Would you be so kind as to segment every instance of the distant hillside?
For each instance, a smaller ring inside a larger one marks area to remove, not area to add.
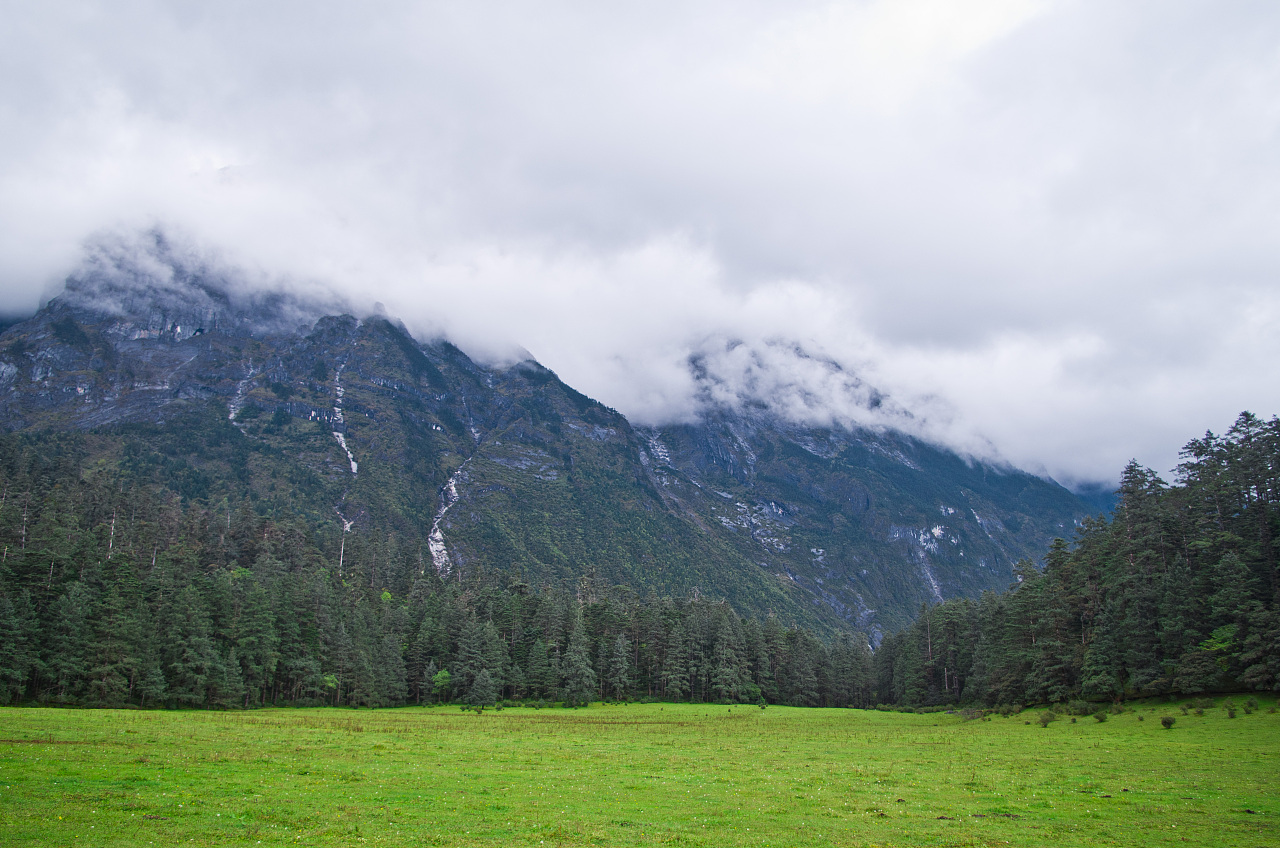
[[[897,433],[797,427],[763,414],[710,410],[699,424],[636,429],[623,416],[572,389],[536,362],[484,367],[446,341],[419,342],[392,318],[329,314],[341,306],[248,289],[173,251],[158,237],[143,260],[127,254],[99,256],[39,313],[0,334],[0,428],[16,436],[44,432],[82,432],[78,474],[105,475],[125,486],[148,486],[206,509],[295,516],[313,531],[319,550],[352,581],[402,596],[428,570],[443,577],[491,572],[592,593],[620,586],[639,593],[727,599],[742,615],[769,616],[829,632],[858,628],[873,638],[910,620],[922,604],[1009,586],[1015,560],[1042,555],[1052,537],[1068,535],[1091,507],[1056,484],[1018,471],[978,464]]]

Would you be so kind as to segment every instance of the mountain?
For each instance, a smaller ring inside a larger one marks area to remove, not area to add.
[[[741,415],[720,415],[697,424],[646,430],[642,458],[666,501],[704,526],[727,535],[743,555],[837,611],[843,619],[873,631],[915,615],[920,605],[1009,586],[1017,559],[1038,556],[1055,536],[1069,536],[1084,509],[1076,498],[1062,488],[1028,474],[965,461],[954,454],[900,434],[802,427]]]
[[[860,629],[873,638],[912,619],[922,604],[1008,587],[1016,560],[1040,555],[1053,537],[1068,535],[1090,508],[1057,484],[1019,471],[977,463],[895,431],[797,425],[763,408],[708,405],[696,423],[643,428],[569,386],[532,359],[501,367],[478,363],[446,340],[418,341],[391,317],[344,315],[342,303],[250,286],[155,236],[143,251],[121,246],[102,250],[39,313],[0,334],[0,427],[14,438],[45,431],[81,434],[81,473],[113,474],[124,484],[153,486],[212,509],[244,506],[303,518],[347,579],[402,594],[428,569],[445,576],[504,574],[534,584],[573,585],[586,594],[622,590],[725,598],[743,614],[776,616],[825,631]]]

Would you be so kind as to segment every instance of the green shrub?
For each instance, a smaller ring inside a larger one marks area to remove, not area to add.
[[[1052,722],[1057,720],[1058,716],[1051,710],[1046,710],[1040,714],[1039,721],[1041,726],[1046,727]]]
[[[1093,716],[1097,722],[1101,723],[1107,721],[1108,717],[1108,712],[1105,710],[1098,710]]]
[[[1162,726],[1166,729],[1171,729],[1174,725],[1176,721],[1174,717],[1170,716],[1165,716],[1161,718],[1161,722]]]

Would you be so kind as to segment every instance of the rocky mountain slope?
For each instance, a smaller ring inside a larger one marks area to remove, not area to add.
[[[303,515],[350,578],[402,592],[427,568],[444,575],[501,572],[531,583],[575,584],[588,594],[618,585],[639,592],[722,596],[746,614],[769,614],[828,630],[858,628],[873,637],[910,619],[922,603],[1008,586],[1016,559],[1040,556],[1053,536],[1068,535],[1088,507],[1056,484],[1027,474],[974,463],[901,434],[796,426],[764,413],[709,408],[698,423],[658,428],[634,428],[622,415],[575,391],[535,361],[497,368],[479,364],[446,341],[419,342],[392,318],[341,314],[341,305],[251,289],[175,251],[158,236],[146,251],[102,252],[36,315],[0,334],[0,428],[11,433],[51,429],[90,434],[98,468],[134,483],[163,487],[188,500]]]

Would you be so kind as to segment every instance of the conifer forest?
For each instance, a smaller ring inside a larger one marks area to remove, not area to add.
[[[464,577],[438,575],[420,548],[404,549],[393,532],[325,533],[305,517],[261,510],[246,500],[185,498],[128,473],[128,464],[94,461],[90,435],[23,432],[0,437],[0,703],[246,708],[272,704],[370,706],[455,702],[483,705],[505,700],[583,703],[595,700],[648,700],[838,706],[1046,703],[1280,688],[1280,601],[1275,502],[1280,495],[1280,422],[1243,413],[1226,433],[1192,440],[1172,484],[1133,462],[1123,472],[1115,513],[1085,521],[1072,540],[1056,540],[1040,562],[1024,561],[1010,590],[923,607],[914,623],[873,647],[854,631],[815,632],[772,616],[741,616],[720,597],[667,597],[606,584],[589,567],[575,585],[529,585],[516,573],[479,570]]]
[[[1130,696],[1280,689],[1280,573],[1277,569],[1276,502],[1280,494],[1280,422],[1243,413],[1224,435],[1208,434],[1185,445],[1174,485],[1134,462],[1124,469],[1113,516],[1086,521],[1073,542],[1056,540],[1040,565],[1026,560],[1017,571],[1017,584],[1004,594],[986,593],[976,599],[956,599],[924,609],[910,628],[886,638],[875,655],[875,696],[883,701],[911,705],[952,703],[999,704],[1118,700]]]

